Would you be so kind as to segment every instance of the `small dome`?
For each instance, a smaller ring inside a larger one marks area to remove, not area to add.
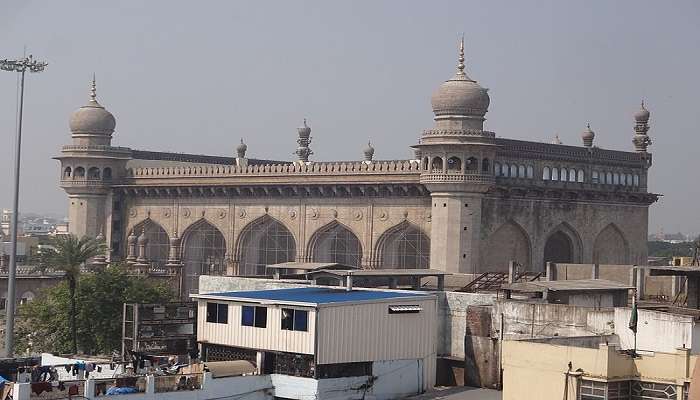
[[[373,154],[374,156],[375,149],[372,147],[371,142],[368,142],[367,147],[363,150],[364,156],[366,161],[371,161],[373,158]]]
[[[640,110],[635,113],[634,115],[635,121],[644,123],[648,122],[650,117],[650,112],[645,108],[644,101],[643,103],[642,101]]]
[[[474,116],[483,118],[487,111],[490,103],[490,98],[488,94],[488,89],[483,88],[475,81],[468,77],[464,71],[464,45],[462,40],[460,48],[459,62],[455,76],[442,84],[433,94],[431,98],[431,103],[435,117],[446,116]]]
[[[69,125],[70,129],[73,134],[96,134],[111,135],[114,131],[116,124],[115,117],[101,105],[96,101],[96,89],[95,80],[93,79],[90,98],[87,104],[81,107],[72,114],[70,118]]]
[[[238,158],[245,158],[245,154],[247,150],[248,147],[247,146],[244,142],[242,138],[241,137],[240,143],[236,148],[236,153],[237,151]]]
[[[305,118],[303,121],[303,126],[297,128],[299,137],[303,138],[307,138],[309,137],[311,132],[311,128],[307,125],[307,122]]]

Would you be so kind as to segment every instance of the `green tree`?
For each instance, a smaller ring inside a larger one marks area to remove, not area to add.
[[[79,275],[75,299],[76,307],[76,335],[79,348],[84,352],[90,354],[109,354],[120,349],[121,345],[123,303],[160,303],[174,300],[174,295],[167,283],[149,280],[129,275],[125,266],[114,265],[97,272]],[[69,319],[71,304],[70,286],[67,281],[47,289],[31,302],[20,307],[20,319],[17,325],[17,344],[18,352],[28,349],[32,353],[45,351],[56,352],[72,352],[74,347],[72,327]]]
[[[72,353],[77,353],[76,298],[76,293],[77,285],[80,275],[88,260],[92,258],[105,253],[107,247],[103,241],[86,237],[79,238],[74,235],[56,236],[51,242],[51,247],[42,250],[40,257],[40,269],[50,268],[59,271],[63,271],[68,285],[70,304],[68,316],[71,328]]]

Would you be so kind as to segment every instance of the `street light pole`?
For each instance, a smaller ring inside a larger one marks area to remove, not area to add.
[[[6,313],[5,352],[5,357],[12,357],[14,345],[14,324],[15,302],[16,260],[18,232],[20,168],[22,124],[25,72],[39,72],[43,71],[47,63],[35,61],[30,54],[29,56],[19,60],[12,60],[0,59],[0,70],[18,72],[21,74],[20,83],[20,91],[18,125],[16,136],[14,176],[13,209],[11,224],[11,248],[9,265]]]

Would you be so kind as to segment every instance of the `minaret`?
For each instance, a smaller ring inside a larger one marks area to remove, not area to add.
[[[369,140],[367,146],[363,151],[363,153],[365,162],[372,162],[375,151],[374,147],[372,146],[370,141]]]
[[[646,109],[643,101],[641,102],[641,108],[634,116],[635,122],[633,143],[636,151],[646,153],[647,151],[647,147],[652,144],[650,137],[647,135],[650,128],[648,124],[650,117],[650,112]]]
[[[248,163],[246,156],[246,152],[248,147],[244,142],[242,138],[241,137],[240,143],[236,148],[237,155],[236,160],[236,165],[243,168],[247,167]]]
[[[440,85],[431,98],[435,124],[433,128],[424,131],[418,144],[413,146],[421,158],[421,170],[420,181],[431,193],[432,202],[431,213],[431,233],[430,268],[451,272],[466,273],[478,272],[479,262],[481,219],[481,206],[484,193],[495,185],[493,165],[497,147],[494,142],[495,134],[484,130],[484,123],[490,100],[487,90],[470,77],[465,70],[464,39],[459,42],[458,64],[454,76]]]
[[[298,140],[297,138],[298,147],[295,152],[300,162],[309,162],[309,156],[314,153],[309,146],[311,142],[311,128],[307,125],[307,121],[305,118],[303,121],[303,126],[298,128]]]
[[[78,236],[96,237],[100,233],[104,234],[106,243],[119,245],[119,238],[112,238],[112,222],[114,218],[112,211],[112,196],[111,185],[119,183],[125,172],[125,166],[131,155],[131,149],[112,147],[111,142],[116,123],[114,116],[98,102],[96,82],[93,76],[87,103],[72,114],[69,123],[73,143],[62,147],[61,154],[55,158],[61,162],[60,186],[68,193],[69,207],[69,232]]]
[[[587,126],[586,130],[583,131],[581,135],[584,147],[591,148],[592,148],[594,139],[595,137],[595,133],[591,130],[590,123],[588,123]]]

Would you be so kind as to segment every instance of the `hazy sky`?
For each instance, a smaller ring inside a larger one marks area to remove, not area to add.
[[[277,1],[123,1],[3,1],[0,5],[0,58],[20,57],[25,43],[31,54],[50,63],[45,73],[28,76],[26,96],[21,211],[65,214],[67,199],[58,187],[59,163],[51,159],[70,138],[67,122],[71,112],[86,102],[92,72],[97,74],[99,101],[115,115],[118,124],[112,144],[142,149],[232,155],[240,138],[246,139],[249,157],[293,159],[297,127],[305,116],[312,127],[314,160],[360,159],[362,148],[370,138],[380,159],[409,157],[422,129],[432,126],[430,94],[443,81],[452,76],[456,61],[456,42],[463,31],[466,38],[468,73],[490,90],[491,102],[486,126],[499,136],[548,142],[557,132],[565,144],[581,144],[580,134],[588,120],[596,133],[595,144],[604,148],[632,150],[633,115],[643,97],[650,108],[654,163],[650,173],[650,190],[665,195],[651,209],[650,230],[700,232],[698,166],[700,108],[700,1],[480,1]],[[0,207],[10,207],[16,83],[15,75],[0,70]]]

